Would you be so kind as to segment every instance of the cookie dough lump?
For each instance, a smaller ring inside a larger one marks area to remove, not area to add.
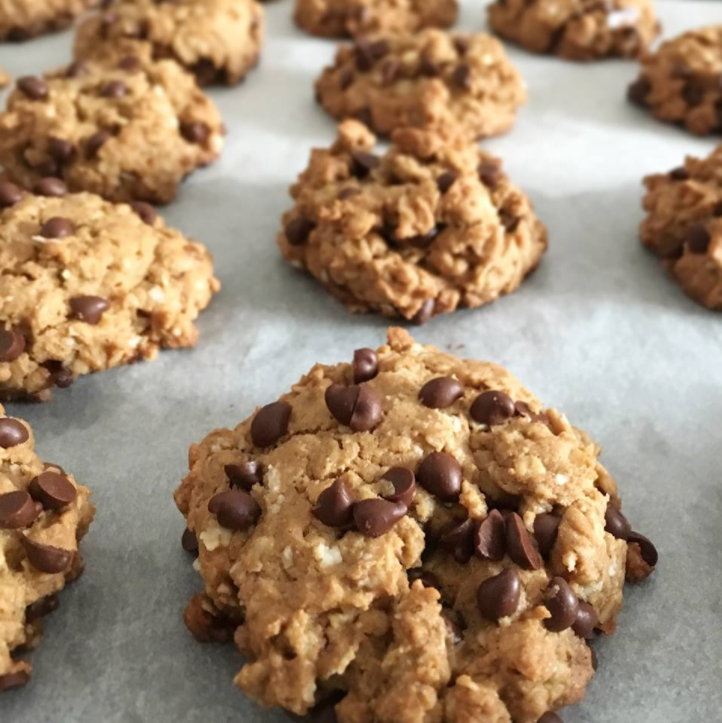
[[[0,41],[8,41],[19,42],[49,32],[67,27],[75,17],[96,4],[98,0],[3,0],[0,4]]]
[[[658,120],[682,125],[688,132],[701,136],[722,132],[722,85],[719,81],[722,71],[722,26],[715,26],[689,32],[663,43],[657,51],[643,57],[640,76],[628,89],[628,97],[633,103],[649,109]]]
[[[501,36],[519,44],[531,52],[555,54],[569,60],[588,61],[617,56],[628,58],[643,55],[660,30],[655,8],[651,0],[533,0],[495,0],[488,8],[489,25]]]
[[[30,678],[32,667],[29,662],[18,657],[22,649],[32,649],[38,644],[42,630],[42,618],[58,608],[59,602],[57,595],[64,587],[78,577],[84,568],[79,545],[93,518],[94,509],[89,500],[89,491],[57,465],[43,463],[35,453],[32,431],[27,423],[7,415],[0,405],[0,607],[2,623],[0,627],[0,693],[24,685]]]
[[[216,83],[237,84],[258,64],[263,38],[264,16],[263,8],[254,0],[178,0],[171,2],[158,2],[154,0],[115,0],[102,11],[90,17],[81,24],[76,35],[75,52],[76,59],[104,58],[120,51],[125,54],[147,49],[156,58],[171,58],[195,75],[201,85]]]
[[[643,179],[648,192],[644,199],[644,209],[648,214],[641,226],[641,239],[644,245],[657,255],[689,296],[702,305],[713,310],[722,310],[722,145],[705,159],[687,158],[684,165],[666,174],[654,174]]]
[[[490,721],[528,723],[553,719],[550,712],[581,699],[594,670],[588,640],[598,631],[613,633],[626,577],[634,580],[649,576],[658,560],[653,544],[633,531],[622,513],[615,483],[598,460],[600,448],[555,410],[545,409],[513,376],[494,364],[464,360],[415,343],[405,331],[391,328],[387,347],[357,350],[352,363],[315,367],[279,400],[264,407],[234,429],[218,429],[189,451],[190,471],[174,497],[188,525],[183,544],[194,552],[206,588],[188,607],[185,621],[199,640],[233,640],[248,660],[235,682],[260,703],[303,714],[323,703],[333,703],[339,723],[393,723]]]
[[[7,111],[0,114],[0,162],[8,179],[31,190],[47,176],[60,177],[72,191],[89,191],[115,201],[141,200],[156,203],[167,203],[176,196],[181,181],[192,171],[211,162],[218,156],[223,143],[223,124],[215,105],[197,86],[194,78],[171,60],[153,61],[146,54],[125,56],[109,62],[78,62],[44,77],[26,76],[19,79],[8,100]]]
[[[305,269],[353,312],[375,311],[420,323],[461,306],[477,307],[514,290],[539,262],[548,242],[545,228],[535,215],[530,201],[504,174],[499,161],[469,142],[449,139],[441,132],[404,129],[394,132],[392,148],[382,157],[373,154],[375,136],[358,121],[344,121],[339,128],[338,139],[330,149],[313,150],[309,166],[290,190],[296,206],[284,215],[279,243],[283,256],[293,266]]]
[[[319,103],[337,119],[358,118],[380,135],[390,135],[394,130],[405,127],[434,128],[472,139],[505,133],[514,125],[518,107],[526,101],[526,90],[521,76],[509,60],[500,42],[486,34],[462,35],[431,29],[412,35],[396,35],[356,41],[354,45],[341,47],[332,66],[325,69],[316,84]]]
[[[193,322],[221,285],[214,277],[211,257],[206,248],[167,227],[149,204],[114,205],[88,193],[67,195],[64,184],[57,178],[47,178],[38,185],[44,196],[27,195],[10,182],[0,182],[0,329],[0,398],[49,399],[51,387],[66,387],[81,375],[156,356],[160,348],[193,347],[198,336]]]

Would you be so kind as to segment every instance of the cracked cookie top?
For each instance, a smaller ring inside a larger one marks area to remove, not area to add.
[[[688,295],[702,305],[713,310],[722,310],[722,145],[704,159],[689,157],[682,166],[666,174],[654,174],[643,179],[647,190],[643,205],[648,215],[641,225],[641,241],[660,258]]]
[[[509,60],[500,42],[486,34],[464,35],[430,29],[411,35],[396,35],[359,40],[352,46],[341,46],[332,67],[326,68],[316,83],[317,99],[331,115],[339,119],[358,118],[380,135],[388,135],[395,129],[406,127],[435,128],[472,139],[504,133],[514,124],[518,107],[526,101],[526,91],[521,76]]]
[[[42,629],[42,618],[57,608],[59,592],[82,572],[83,565],[78,546],[93,519],[94,509],[89,500],[90,492],[57,465],[43,463],[34,451],[34,440],[29,424],[8,416],[0,405],[0,693],[25,684],[29,679],[33,668],[29,662],[18,657],[22,648],[26,651],[37,646]]]
[[[352,363],[315,367],[279,400],[261,408],[234,429],[218,429],[189,451],[189,472],[174,496],[188,524],[183,546],[196,552],[206,591],[190,602],[185,622],[200,640],[233,639],[249,661],[236,676],[236,684],[264,705],[279,705],[299,715],[331,700],[340,723],[397,723],[486,721],[536,723],[544,714],[580,700],[594,669],[587,641],[598,631],[613,633],[625,580],[647,577],[658,560],[653,544],[632,530],[620,507],[616,484],[599,461],[599,447],[555,410],[547,409],[510,374],[494,364],[459,359],[429,346],[420,346],[403,330],[391,329],[386,347],[356,350]]]
[[[193,77],[172,61],[152,61],[147,53],[116,58],[111,62],[78,62],[42,77],[26,76],[19,79],[9,98],[6,112],[0,114],[0,162],[8,179],[30,189],[46,176],[60,177],[72,191],[89,191],[116,201],[140,200],[165,204],[176,196],[180,182],[193,170],[217,158],[223,143],[223,128],[220,116],[212,101],[199,89]]]
[[[149,49],[155,58],[171,58],[193,73],[202,85],[218,82],[234,85],[240,82],[258,62],[263,37],[264,9],[254,0],[177,0],[173,2],[160,2],[156,0],[114,0],[102,11],[86,19],[78,29],[75,41],[75,58],[82,59],[102,57],[119,52],[138,52],[139,47]]]
[[[197,335],[194,320],[220,286],[214,277],[211,257],[206,248],[165,225],[151,206],[141,203],[113,205],[92,194],[65,195],[66,188],[58,178],[41,181],[42,196],[26,195],[15,185],[0,181],[0,329],[0,398],[28,397],[47,400],[53,386],[67,387],[77,376],[155,356],[161,347],[177,348],[195,345]]]
[[[338,139],[330,149],[313,150],[309,166],[290,190],[296,206],[285,214],[279,243],[283,256],[294,266],[305,269],[353,312],[377,311],[389,316],[400,316],[419,323],[462,306],[477,307],[515,289],[537,265],[547,246],[547,231],[535,215],[530,201],[504,174],[499,161],[469,142],[447,137],[439,132],[403,128],[392,135],[393,145],[383,157],[372,154],[376,138],[362,123],[346,120],[339,126]]]
[[[532,0],[497,0],[487,7],[490,26],[500,35],[521,45],[532,52],[554,54],[570,60],[587,61],[613,56],[636,57],[643,54],[660,31],[654,6],[650,0]]]
[[[0,4],[0,41],[22,41],[38,35],[68,26],[74,18],[85,10],[97,4],[98,0],[3,0]]]

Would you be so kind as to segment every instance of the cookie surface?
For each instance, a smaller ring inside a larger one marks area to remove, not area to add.
[[[28,423],[6,416],[5,410],[0,407],[0,693],[24,685],[29,679],[33,668],[28,661],[20,659],[19,654],[37,645],[42,631],[42,618],[58,607],[56,594],[83,572],[83,562],[78,547],[93,518],[94,509],[89,499],[89,491],[56,465],[44,464],[35,452],[33,435]]]
[[[63,28],[69,25],[75,17],[87,9],[96,5],[99,0],[0,0],[0,40],[21,41],[44,33]]]
[[[219,82],[231,85],[239,83],[258,62],[263,38],[264,9],[254,0],[179,0],[160,3],[155,0],[116,0],[104,10],[84,21],[78,29],[75,42],[75,56],[79,59],[103,57],[122,48],[127,52],[137,52],[138,47],[148,47],[155,58],[172,58],[194,74],[202,85]]]
[[[718,81],[722,71],[722,26],[715,26],[689,32],[663,43],[657,51],[643,58],[640,76],[629,88],[628,96],[631,101],[650,110],[655,117],[661,121],[679,124],[691,133],[702,136],[722,131],[722,86]]]
[[[511,375],[494,364],[458,359],[435,348],[418,346],[405,331],[391,328],[387,347],[357,350],[352,364],[317,365],[278,401],[264,407],[234,429],[218,429],[189,451],[189,472],[174,497],[189,526],[183,544],[190,551],[197,542],[205,593],[194,598],[186,611],[186,624],[200,640],[234,640],[248,660],[235,682],[258,702],[303,714],[323,701],[334,700],[339,723],[497,722],[536,723],[545,713],[580,700],[593,671],[591,652],[585,640],[597,629],[611,634],[622,603],[624,581],[645,578],[656,565],[656,551],[649,541],[633,532],[621,511],[615,483],[599,461],[599,447],[555,410],[546,408]]]
[[[610,57],[636,57],[642,54],[659,33],[659,26],[654,6],[650,0],[534,0],[497,0],[488,7],[489,24],[498,34],[535,53],[551,53],[570,60],[587,61]]]
[[[427,27],[448,27],[456,21],[458,10],[457,0],[406,0],[399,2],[392,0],[296,0],[295,13],[296,23],[309,33],[325,37],[354,37],[380,33],[412,33]]]
[[[647,190],[643,206],[648,215],[641,225],[641,239],[645,246],[655,253],[689,296],[705,307],[714,310],[722,310],[722,146],[720,146],[706,159],[687,158],[684,165],[666,174],[651,175],[643,179]]]
[[[4,69],[0,67],[0,89],[7,87],[12,81],[11,77]]]
[[[334,65],[325,69],[316,84],[317,97],[321,105],[336,119],[359,118],[377,134],[387,136],[396,128],[413,127],[444,129],[453,134],[472,139],[505,133],[514,125],[517,108],[526,101],[526,91],[521,76],[509,60],[500,42],[485,34],[468,35],[450,34],[433,28],[415,34],[390,36],[358,41],[352,46],[342,46],[337,53]]]
[[[31,189],[45,176],[61,177],[72,191],[89,191],[115,201],[138,200],[165,203],[173,199],[183,178],[198,167],[208,164],[218,156],[223,143],[222,121],[214,104],[198,87],[193,77],[171,60],[154,62],[147,57],[130,55],[107,63],[91,62],[76,63],[41,78],[30,76],[18,79],[16,87],[9,96],[7,111],[0,115],[0,162],[9,180]]]
[[[496,159],[478,149],[476,144],[447,139],[436,132],[407,129],[394,132],[392,148],[381,158],[372,154],[376,137],[358,121],[343,121],[336,143],[329,149],[313,150],[309,166],[290,190],[296,206],[283,216],[283,228],[278,241],[283,256],[292,266],[307,270],[352,312],[374,311],[423,323],[435,315],[451,312],[460,306],[477,307],[514,290],[537,265],[548,244],[546,231],[525,195],[509,182]]]
[[[17,187],[0,181],[0,219],[0,373],[0,398],[48,399],[53,386],[67,387],[77,376],[156,356],[160,348],[193,347],[198,337],[193,321],[219,288],[207,249],[167,227],[148,204],[114,205],[92,194],[24,196]],[[64,190],[56,179],[45,180],[44,190],[59,194]]]

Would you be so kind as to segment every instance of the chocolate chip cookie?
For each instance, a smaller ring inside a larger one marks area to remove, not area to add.
[[[8,86],[9,86],[12,81],[11,77],[4,69],[0,67],[0,90]]]
[[[532,0],[495,0],[488,8],[489,25],[500,35],[520,45],[532,52],[554,54],[570,60],[588,61],[617,56],[628,58],[643,54],[660,31],[660,27],[652,0]]]
[[[0,162],[9,180],[31,190],[47,176],[60,177],[72,191],[89,191],[115,201],[139,200],[164,204],[173,199],[183,178],[196,168],[208,164],[218,156],[223,143],[223,125],[215,105],[198,87],[193,77],[171,60],[153,61],[146,54],[125,56],[108,63],[78,62],[43,77],[27,76],[19,78],[8,100],[7,110],[0,115]]]
[[[521,76],[509,60],[500,42],[485,34],[463,35],[428,29],[415,34],[378,37],[373,40],[359,40],[352,46],[341,46],[333,65],[325,69],[316,84],[317,97],[321,105],[336,119],[358,118],[380,135],[388,135],[397,128],[410,127],[445,129],[449,132],[472,139],[504,133],[514,125],[517,109],[526,99],[526,90]]]
[[[64,183],[56,178],[46,178],[38,183],[38,195],[26,195],[12,183],[0,182],[0,288],[0,399],[16,398],[49,399],[52,386],[67,387],[77,376],[156,356],[160,348],[192,347],[198,338],[194,320],[220,286],[213,274],[212,260],[206,248],[167,227],[151,206],[141,202],[115,205],[89,193],[67,195]]]
[[[73,19],[85,10],[97,4],[98,0],[1,0],[0,5],[0,41],[22,41],[41,34],[63,28],[69,25]]]
[[[634,531],[622,511],[615,482],[599,461],[600,448],[555,409],[546,408],[510,374],[494,364],[460,359],[416,342],[402,329],[390,329],[387,347],[356,350],[351,363],[315,367],[285,395],[260,409],[234,429],[218,429],[189,451],[190,470],[174,497],[189,526],[182,542],[195,553],[206,591],[192,599],[184,619],[199,640],[234,640],[248,661],[234,681],[263,706],[282,706],[298,715],[331,701],[339,723],[416,723],[420,721],[527,723],[557,719],[549,712],[581,700],[594,669],[588,639],[614,631],[626,581],[646,578],[657,564],[657,553],[650,540]]]
[[[681,125],[693,134],[702,136],[722,132],[722,26],[715,26],[689,32],[663,43],[657,51],[643,57],[640,76],[628,89],[628,99],[636,104],[649,109],[657,119]]]
[[[38,644],[42,630],[42,618],[57,609],[59,603],[57,595],[64,587],[78,577],[84,568],[78,545],[93,519],[94,509],[89,500],[89,491],[57,465],[43,463],[35,452],[32,431],[27,423],[7,415],[0,405],[0,613],[0,693],[24,685],[31,677],[32,665],[17,656],[22,652],[33,648]]]
[[[103,57],[120,49],[125,53],[138,51],[139,47],[149,48],[155,58],[172,58],[194,74],[201,84],[222,83],[233,85],[239,83],[258,62],[263,38],[264,13],[262,7],[254,0],[176,0],[172,2],[158,2],[154,0],[115,0],[104,10],[92,16],[81,24],[76,35],[75,54],[77,59]]]
[[[352,312],[374,311],[420,323],[463,306],[476,308],[514,290],[537,265],[547,246],[547,233],[526,196],[508,180],[498,160],[477,148],[476,144],[444,136],[441,132],[409,129],[394,131],[392,148],[382,157],[373,154],[375,136],[361,123],[350,119],[339,126],[338,138],[331,148],[313,150],[309,166],[290,190],[296,205],[284,215],[278,242],[283,256],[292,266],[308,271]]]
[[[690,297],[709,309],[722,311],[722,146],[720,146],[706,159],[687,158],[684,165],[666,174],[651,175],[643,180],[648,192],[644,199],[644,208],[648,214],[641,227],[641,238],[644,245],[657,255]]]
[[[326,37],[356,37],[382,33],[412,33],[427,27],[448,27],[456,21],[458,9],[457,0],[407,0],[401,3],[390,0],[296,0],[295,19],[298,25],[311,34]]]

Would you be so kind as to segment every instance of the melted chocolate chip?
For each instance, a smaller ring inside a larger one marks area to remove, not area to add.
[[[474,552],[478,558],[484,560],[499,561],[503,559],[506,549],[506,527],[503,515],[497,510],[491,510],[488,515],[480,524],[476,531],[474,539]]]
[[[382,480],[387,480],[391,482],[394,489],[392,494],[383,495],[384,499],[403,504],[407,507],[410,507],[413,501],[416,487],[415,475],[410,469],[403,467],[392,467],[382,476]]]
[[[586,602],[579,601],[578,605],[578,609],[574,623],[572,624],[572,628],[575,634],[580,637],[586,639],[593,637],[595,629],[598,623],[598,616],[593,606]]]
[[[462,473],[461,467],[457,460],[449,454],[444,452],[433,452],[422,461],[417,471],[417,478],[422,487],[444,502],[453,502],[457,500],[461,491]]]
[[[353,508],[354,502],[344,482],[340,478],[320,494],[316,504],[311,513],[324,524],[330,527],[341,528],[350,525],[353,520]]]
[[[0,181],[0,208],[7,208],[13,206],[21,200],[23,195],[22,189],[18,186],[12,183],[4,181]]]
[[[419,399],[424,406],[435,409],[442,409],[447,408],[456,402],[463,395],[464,391],[462,384],[457,380],[451,377],[439,377],[428,382],[422,387],[419,393]]]
[[[508,395],[501,391],[489,390],[480,394],[473,403],[470,409],[470,414],[473,419],[479,423],[491,426],[502,424],[512,418],[515,414],[515,406],[513,401]]]
[[[270,447],[277,443],[279,439],[287,433],[289,423],[292,412],[292,407],[288,402],[277,401],[261,408],[252,421],[250,433],[253,444],[258,447]]]
[[[91,325],[97,325],[100,321],[105,311],[109,309],[110,305],[106,299],[96,296],[79,296],[71,298],[69,302],[73,318]]]
[[[284,230],[287,240],[291,246],[300,246],[306,243],[311,233],[316,227],[315,223],[302,217],[298,217],[289,221],[286,225]]]
[[[360,384],[364,382],[369,381],[377,376],[379,368],[378,363],[378,357],[375,350],[368,348],[355,349],[352,367],[354,384]]]
[[[18,358],[24,351],[26,347],[25,339],[21,332],[15,328],[5,329],[0,327],[0,363],[7,362],[11,362]]]
[[[48,98],[49,92],[46,83],[41,79],[36,76],[25,76],[18,79],[17,84],[17,88],[27,97],[32,100],[44,100]]]
[[[618,539],[627,540],[631,530],[631,526],[627,519],[615,505],[610,502],[607,506],[605,514],[605,530]]]
[[[379,498],[363,500],[355,503],[353,507],[353,518],[358,530],[366,536],[376,538],[391,530],[401,518],[407,514],[407,506],[401,503]]]
[[[234,531],[246,530],[255,524],[261,514],[261,508],[249,494],[241,490],[231,489],[231,490],[217,494],[208,502],[208,510],[217,517],[218,522],[222,527]]]
[[[340,423],[350,427],[355,432],[372,430],[381,422],[383,414],[380,395],[366,383],[359,385],[352,385],[347,387],[337,384],[333,384],[326,389],[325,398],[327,407],[331,413]]]
[[[452,555],[455,560],[461,564],[468,563],[474,553],[474,542],[477,525],[475,521],[470,518],[455,524],[443,534],[440,541],[442,548]]]
[[[43,507],[48,510],[61,510],[74,502],[77,497],[77,489],[64,474],[51,471],[46,471],[32,479],[29,488],[30,493],[34,499],[42,503]]]
[[[0,419],[0,447],[7,449],[17,446],[26,442],[29,438],[29,433],[26,427],[19,420],[12,418],[5,417]]]
[[[513,569],[507,569],[497,575],[486,579],[479,587],[477,593],[477,602],[479,610],[485,618],[496,621],[502,618],[510,616],[518,609],[521,593],[521,582],[518,572]]]
[[[640,551],[642,558],[650,567],[654,567],[657,565],[659,556],[655,546],[648,538],[641,534],[633,531],[628,534],[627,540],[628,544],[635,544],[639,545]]]
[[[74,225],[69,219],[60,217],[53,217],[44,223],[39,232],[41,237],[48,239],[62,239],[72,235],[75,231]]]
[[[224,470],[232,487],[238,487],[248,492],[250,492],[254,485],[262,483],[262,470],[260,465],[254,461],[247,461],[247,462],[228,464],[224,465]]]
[[[534,521],[534,533],[537,543],[539,551],[544,558],[548,558],[556,541],[561,518],[549,513],[544,513],[537,516]]]
[[[509,557],[520,567],[527,570],[535,570],[542,567],[542,560],[534,544],[532,537],[526,528],[521,518],[518,514],[512,512],[506,518],[506,546]]]
[[[62,549],[57,547],[36,542],[24,536],[21,539],[28,560],[33,567],[42,572],[49,574],[56,574],[65,571],[71,564],[74,554],[72,551]]]
[[[553,577],[545,593],[545,605],[552,616],[544,621],[545,627],[552,632],[561,632],[571,627],[576,621],[579,608],[579,602],[573,591],[566,581],[560,577]]]
[[[38,517],[39,512],[31,496],[25,490],[19,490],[0,495],[0,529],[17,529],[30,527]]]

